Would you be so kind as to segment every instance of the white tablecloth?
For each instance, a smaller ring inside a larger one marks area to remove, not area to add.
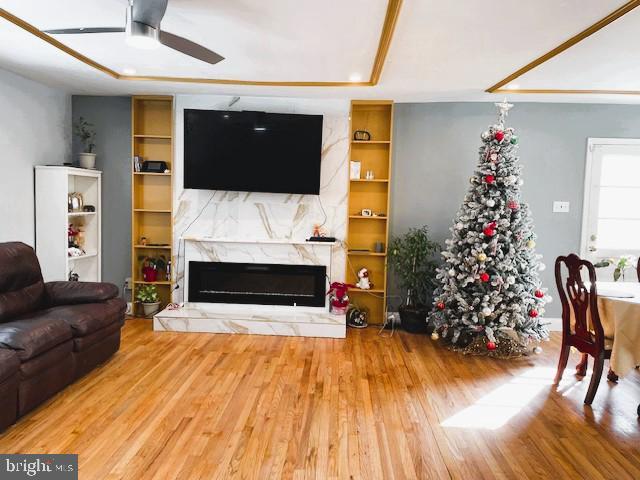
[[[598,300],[598,305],[600,317],[606,337],[613,339],[612,353],[610,363],[612,369],[617,375],[622,377],[631,371],[636,365],[640,365],[640,283],[622,282],[597,282]]]

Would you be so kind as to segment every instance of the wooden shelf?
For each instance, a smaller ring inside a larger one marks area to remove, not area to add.
[[[358,219],[377,220],[387,220],[387,217],[385,216],[371,216],[353,215],[349,215],[349,218],[354,219]]]
[[[95,210],[94,212],[70,212],[68,213],[68,217],[80,217],[87,216],[96,215],[96,214]]]
[[[393,125],[393,102],[382,100],[353,100],[351,104],[350,129],[352,136],[355,131],[362,130],[370,132],[372,140],[367,141],[351,140],[349,160],[360,162],[361,172],[372,171],[374,179],[358,178],[349,180],[347,220],[347,245],[369,249],[365,251],[348,251],[345,277],[350,284],[357,281],[355,272],[361,268],[368,268],[374,288],[369,290],[352,289],[348,292],[353,295],[354,304],[369,311],[369,324],[379,324],[385,322],[387,275],[387,252],[378,253],[374,251],[375,244],[379,242],[388,245],[390,205],[391,165]],[[364,208],[376,212],[385,212],[385,216],[364,216],[359,214]]]
[[[361,293],[380,294],[384,294],[386,290],[380,289],[371,289],[365,290],[357,288],[352,288],[354,289],[349,289],[348,294],[355,293]]]
[[[91,258],[97,256],[97,252],[89,252],[91,253],[87,253],[80,256],[68,256],[69,261],[73,261],[87,258]]]
[[[378,253],[380,252],[360,251],[347,251],[348,255],[357,256],[375,256],[382,257],[386,256],[386,252]]]
[[[173,98],[169,96],[160,96],[144,95],[132,97],[132,134],[131,138],[132,156],[137,156],[145,160],[157,160],[166,162],[169,172],[135,172],[132,165],[132,238],[131,275],[134,281],[131,301],[135,301],[137,290],[141,285],[158,285],[162,309],[171,301],[172,279],[146,283],[142,279],[140,256],[152,254],[166,256],[168,261],[175,265],[175,259],[172,254],[173,235],[172,210],[173,201],[172,184],[173,160]],[[143,236],[151,243],[166,244],[161,246],[139,244]]]
[[[387,183],[390,181],[387,179],[350,179],[351,182],[373,183]]]
[[[140,134],[136,134],[132,136],[135,138],[141,138],[160,139],[172,139],[172,135],[156,135]]]

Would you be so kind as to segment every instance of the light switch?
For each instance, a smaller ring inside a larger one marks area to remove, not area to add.
[[[553,204],[553,213],[568,213],[570,210],[570,202],[566,201],[554,201]]]

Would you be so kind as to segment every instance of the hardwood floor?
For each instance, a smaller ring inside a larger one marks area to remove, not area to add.
[[[476,479],[511,478],[558,478],[623,479],[640,478],[640,427],[635,412],[640,399],[640,374],[634,372],[615,386],[603,381],[591,408],[582,405],[589,378],[579,379],[572,374],[579,357],[573,354],[560,389],[551,388],[559,347],[559,335],[545,345],[543,354],[513,361],[461,356],[439,347],[427,337],[397,332],[391,339],[377,336],[377,329],[349,330],[347,340],[195,334],[153,333],[147,320],[129,320],[124,328],[122,349],[110,362],[79,381],[0,435],[0,451],[7,453],[78,453],[81,479],[202,478],[364,478],[368,479],[437,478]]]

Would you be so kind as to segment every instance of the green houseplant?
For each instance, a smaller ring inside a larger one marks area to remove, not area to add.
[[[436,285],[436,263],[433,257],[440,249],[439,245],[430,239],[427,225],[422,227],[412,228],[403,235],[392,238],[389,248],[389,259],[390,265],[398,279],[400,286],[407,293],[404,302],[399,308],[402,326],[405,330],[416,333],[426,331],[427,327],[426,318],[429,312],[428,304],[433,291]]]
[[[83,146],[83,150],[79,155],[79,161],[80,167],[91,169],[95,168],[95,162],[96,154],[94,153],[96,132],[93,124],[87,122],[83,117],[79,117],[78,121],[74,125],[74,132],[82,144]]]
[[[155,313],[159,309],[160,301],[156,285],[144,284],[137,288],[136,296],[136,300],[142,303],[145,316],[149,316]]]

